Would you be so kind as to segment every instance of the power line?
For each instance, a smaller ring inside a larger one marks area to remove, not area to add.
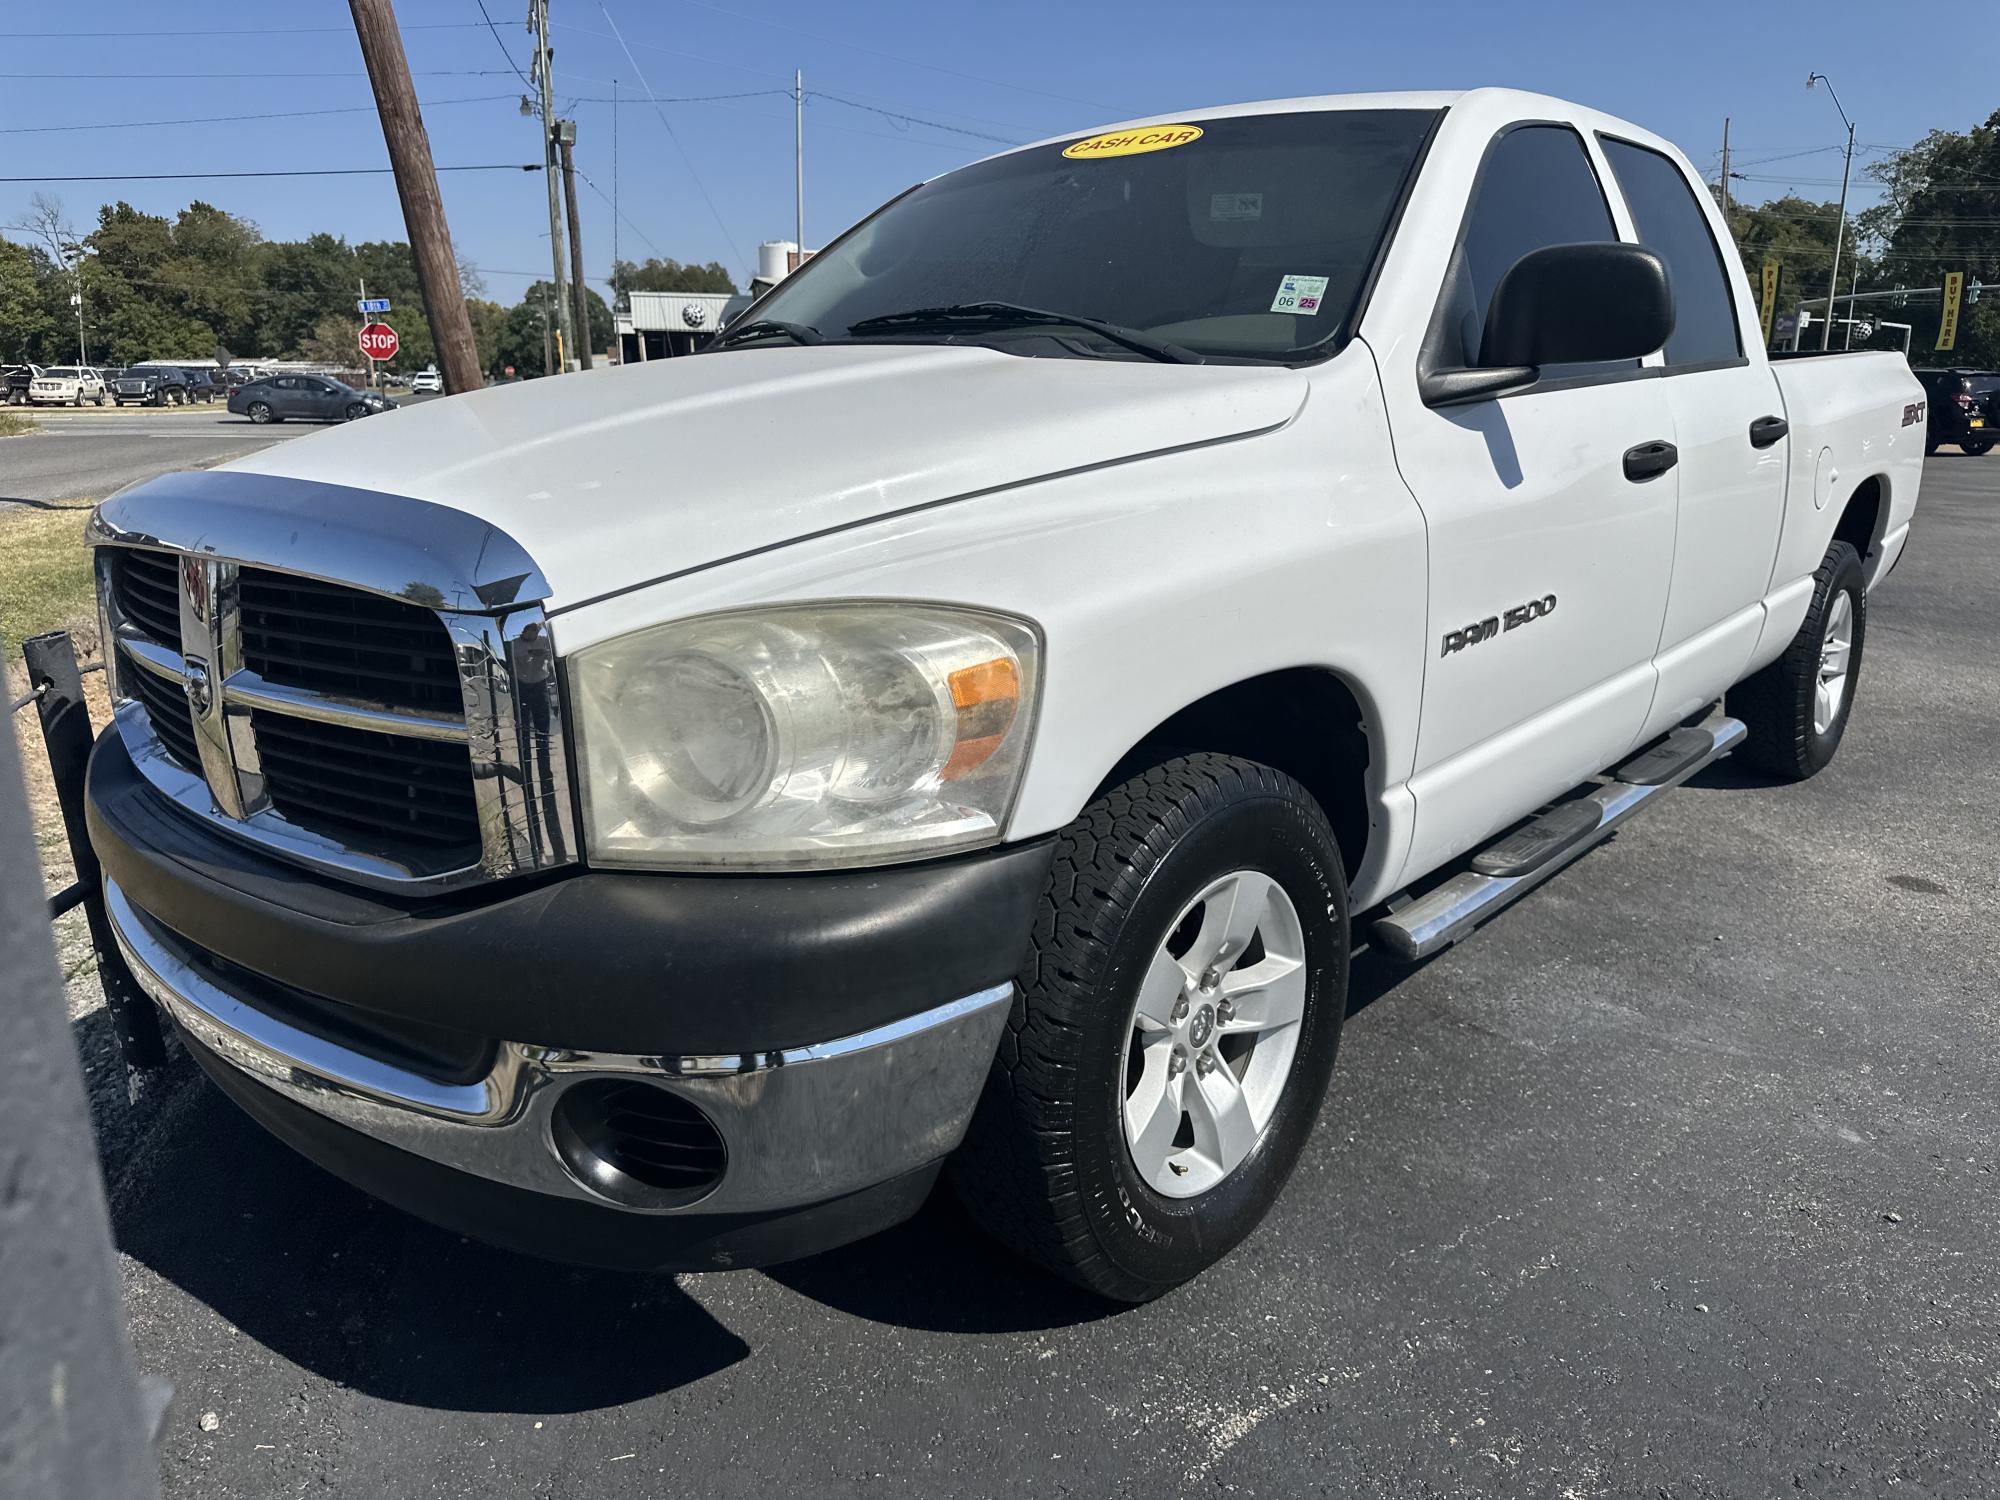
[[[1023,142],[888,110],[822,91],[808,91],[808,98],[819,98],[889,118],[1007,146],[1020,146]]]
[[[1082,104],[1095,109],[1116,108],[1102,102],[1051,92],[947,67],[867,47],[838,37],[814,32],[790,23],[751,13],[740,12],[707,0],[683,0],[688,4],[736,19],[783,29],[819,42],[840,46],[878,58],[958,78],[1068,103]]]
[[[0,33],[0,41],[19,39],[76,38],[111,40],[130,37],[231,36],[353,34],[352,26],[324,26],[297,28],[256,27],[220,29],[122,30],[115,32],[89,31],[36,31]],[[400,28],[405,31],[476,29],[478,23],[405,23]]]
[[[600,188],[589,175],[578,168],[577,173],[591,189],[613,207],[616,217],[635,233],[654,253],[657,258],[665,254],[618,206],[615,201]]]
[[[691,157],[680,141],[643,72],[619,31],[615,21],[600,0],[599,9],[612,29],[613,36],[619,43],[654,108],[655,112],[684,163],[697,189],[739,263],[747,267],[751,266],[734,240],[700,177]]]
[[[44,176],[0,176],[0,183],[49,183],[201,180],[235,178],[315,177],[388,174],[394,172],[392,167],[343,169],[315,169]],[[439,172],[523,171],[532,172],[543,170],[543,163],[514,164],[441,165],[434,168]]]
[[[366,72],[281,72],[257,71],[251,72],[59,73],[42,72],[22,73],[0,73],[0,78],[16,80],[251,80],[329,78],[367,78]],[[484,69],[480,70],[416,70],[412,76],[502,76],[502,70]]]
[[[177,119],[32,126],[0,127],[0,134],[41,133],[144,128],[285,119],[359,113],[375,114],[376,106],[368,105],[306,110],[293,110],[231,115],[211,115]],[[419,101],[424,108],[473,103],[512,101],[513,94]]]
[[[485,0],[475,0],[486,27],[501,51],[509,66],[522,83],[533,94],[535,86],[525,73],[518,66],[486,9]]]

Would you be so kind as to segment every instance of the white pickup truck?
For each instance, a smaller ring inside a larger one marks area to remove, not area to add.
[[[1150,1298],[1213,1264],[1258,1223],[1306,1146],[1334,1064],[1355,938],[1418,960],[1457,940],[1667,789],[1731,749],[1781,779],[1823,769],[1853,714],[1871,591],[1904,549],[1920,484],[1925,402],[1902,358],[1881,353],[1767,363],[1751,293],[1702,182],[1672,146],[1636,126],[1546,97],[1487,91],[1300,99],[1183,114],[1015,149],[902,194],[760,299],[700,357],[486,390],[122,492],[91,523],[118,716],[93,761],[88,812],[124,954],[218,1085],[303,1153],[419,1215],[556,1258],[638,1267],[755,1265],[846,1241],[912,1214],[945,1167],[976,1218],[1039,1263],[1115,1299]]]

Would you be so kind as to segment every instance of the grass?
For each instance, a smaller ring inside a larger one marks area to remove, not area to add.
[[[28,681],[19,656],[19,643],[27,637],[54,629],[70,629],[80,662],[94,660],[99,650],[89,552],[83,542],[83,525],[94,500],[79,499],[19,506],[0,513],[0,632],[5,651],[4,683],[8,703],[28,692]],[[27,708],[12,717],[45,875],[51,890],[69,881],[72,871],[36,714]],[[102,673],[84,678],[94,724],[101,726],[109,721],[110,707]]]
[[[17,411],[0,406],[0,438],[23,435],[37,430],[36,424],[27,416]]]

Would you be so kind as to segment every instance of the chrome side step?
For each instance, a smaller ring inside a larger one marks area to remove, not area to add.
[[[1747,735],[1745,724],[1718,711],[1698,726],[1677,730],[1620,767],[1609,782],[1559,804],[1488,846],[1466,871],[1374,922],[1373,935],[1393,956],[1410,962],[1428,958],[1468,936],[1477,926],[1595,846],[1640,809],[1733,750]]]

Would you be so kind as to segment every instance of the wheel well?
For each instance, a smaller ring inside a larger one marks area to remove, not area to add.
[[[1292,668],[1239,682],[1187,705],[1151,731],[1119,761],[1098,790],[1108,788],[1167,758],[1199,750],[1234,755],[1280,769],[1302,784],[1324,811],[1337,841],[1349,880],[1357,874],[1367,849],[1371,824],[1365,783],[1370,751],[1364,711],[1352,688],[1333,672],[1315,668]]]
[[[1866,566],[1879,540],[1886,511],[1884,487],[1879,476],[1872,476],[1861,484],[1850,498],[1836,526],[1833,539],[1850,542]]]

